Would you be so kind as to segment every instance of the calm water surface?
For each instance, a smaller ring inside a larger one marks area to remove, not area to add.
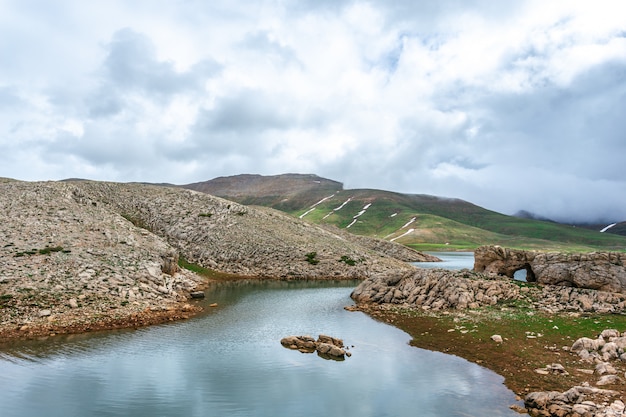
[[[474,265],[474,252],[427,252],[427,253],[435,256],[442,260],[442,262],[417,262],[413,264],[423,268],[441,268],[453,270],[458,270],[466,268],[468,269],[472,269]]]
[[[205,303],[217,302],[219,306],[192,320],[137,330],[52,338],[42,341],[0,346],[0,415],[4,417],[37,416],[272,416],[391,416],[517,416],[507,407],[515,402],[513,393],[504,387],[501,376],[457,357],[409,347],[409,335],[393,327],[377,322],[360,312],[346,312],[343,307],[353,303],[348,297],[355,283],[265,283],[223,286],[209,293]],[[342,362],[325,360],[313,354],[305,354],[283,348],[279,341],[283,336],[321,333],[342,337],[353,355]]]

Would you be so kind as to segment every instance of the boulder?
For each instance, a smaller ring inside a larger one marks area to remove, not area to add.
[[[281,343],[284,347],[306,353],[310,353],[317,352],[320,357],[327,359],[341,360],[345,359],[345,356],[350,356],[343,347],[343,343],[342,339],[335,338],[331,336],[323,335],[319,335],[317,340],[310,336],[288,336],[281,339]]]

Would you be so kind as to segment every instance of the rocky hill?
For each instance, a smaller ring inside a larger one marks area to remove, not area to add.
[[[178,266],[179,257],[207,268],[257,278],[298,279],[361,279],[388,271],[411,268],[408,264],[388,256],[383,251],[406,260],[424,260],[420,253],[395,245],[379,245],[372,241],[367,247],[341,233],[335,233],[268,208],[252,208],[206,194],[173,187],[81,181],[29,183],[4,179],[0,183],[0,322],[0,336],[33,335],[48,332],[80,331],[91,328],[135,325],[171,317],[185,317],[193,307],[187,304],[189,294],[205,284],[206,279]]]
[[[286,174],[270,176],[243,174],[234,176],[220,177],[207,181],[183,185],[182,187],[224,198],[248,205],[261,205],[275,208],[285,211],[300,209],[302,203],[301,199],[304,194],[308,200],[317,201],[318,196],[323,196],[334,193],[343,189],[343,184],[339,182],[317,176],[313,174]]]

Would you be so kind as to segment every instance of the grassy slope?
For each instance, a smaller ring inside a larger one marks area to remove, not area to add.
[[[625,250],[626,238],[620,236],[554,223],[513,217],[487,210],[462,200],[440,198],[421,195],[406,195],[383,191],[382,190],[345,190],[319,204],[304,218],[315,223],[328,223],[344,229],[353,221],[353,217],[368,204],[372,204],[349,229],[352,233],[390,239],[396,237],[413,228],[414,232],[396,241],[420,250],[453,249],[471,249],[484,244],[500,244],[505,246],[532,249],[587,251],[596,249],[613,250]],[[298,217],[308,211],[310,206],[330,194],[295,196],[289,199],[288,208],[284,201],[282,209]],[[353,198],[339,210],[335,210],[349,198]],[[414,216],[416,221],[403,228]]]

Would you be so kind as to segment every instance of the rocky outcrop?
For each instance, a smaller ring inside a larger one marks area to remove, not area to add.
[[[530,414],[534,416],[583,417],[589,416],[598,417],[619,417],[624,416],[625,404],[620,400],[616,400],[609,404],[605,403],[598,403],[588,400],[589,396],[611,398],[619,394],[615,391],[596,388],[586,385],[581,386],[576,386],[564,392],[551,391],[545,392],[534,392],[527,395],[524,401],[526,407]]]
[[[475,258],[474,271],[507,276],[511,278],[516,271],[523,269],[527,270],[527,281],[548,285],[554,285],[590,289],[611,292],[626,292],[626,254],[622,253],[603,252],[571,254],[561,253],[544,253],[532,251],[515,250],[496,246],[483,246],[475,250]]]
[[[435,311],[450,309],[459,310],[494,305],[504,300],[519,300],[529,306],[549,313],[564,312],[573,312],[620,313],[626,309],[626,294],[551,285],[537,286],[520,285],[515,281],[499,275],[487,275],[466,270],[460,271],[452,271],[440,269],[418,269],[413,271],[390,273],[369,278],[360,283],[352,293],[352,298],[359,304],[390,304]]]
[[[552,285],[546,285],[539,287],[523,287],[522,289],[531,300],[536,308],[549,313],[554,313],[562,311],[577,312],[593,312],[605,314],[610,313],[622,313],[626,308],[626,293],[618,293]]]
[[[550,391],[546,392],[532,392],[525,397],[525,406],[531,415],[550,416],[623,416],[626,410],[623,402],[619,398],[621,393],[613,390],[595,387],[586,382],[563,392]],[[584,374],[595,380],[594,385],[600,386],[620,384],[623,380],[619,374],[623,373],[623,364],[626,360],[626,333],[622,333],[615,329],[605,329],[595,338],[582,337],[576,340],[568,351],[579,356],[580,362],[586,365],[595,365],[594,370],[575,370],[576,372],[585,371]],[[569,374],[560,363],[546,366],[546,372],[561,375]]]
[[[507,279],[496,278],[488,279],[484,276],[475,274],[469,271],[451,271],[440,269],[419,269],[405,273],[393,272],[383,276],[369,278],[359,284],[350,296],[358,303],[367,304],[371,303],[380,304],[397,304],[415,307],[425,310],[434,310],[475,308],[487,305],[493,305],[502,300],[518,299],[520,295],[519,287]]]
[[[281,339],[281,344],[288,349],[297,350],[303,353],[310,353],[317,352],[320,357],[327,359],[341,360],[345,359],[345,356],[352,356],[346,350],[342,341],[344,340],[321,334],[316,341],[312,336],[289,336]]]
[[[177,267],[178,252],[163,238],[135,226],[119,215],[96,203],[85,204],[74,199],[73,186],[60,183],[27,183],[14,181],[0,183],[0,235],[2,239],[0,250],[0,336],[18,330],[26,336],[41,326],[52,329],[93,326],[93,316],[113,321],[140,314],[145,318],[147,312],[161,312],[179,308],[187,299],[187,294],[205,281],[195,274]]]

